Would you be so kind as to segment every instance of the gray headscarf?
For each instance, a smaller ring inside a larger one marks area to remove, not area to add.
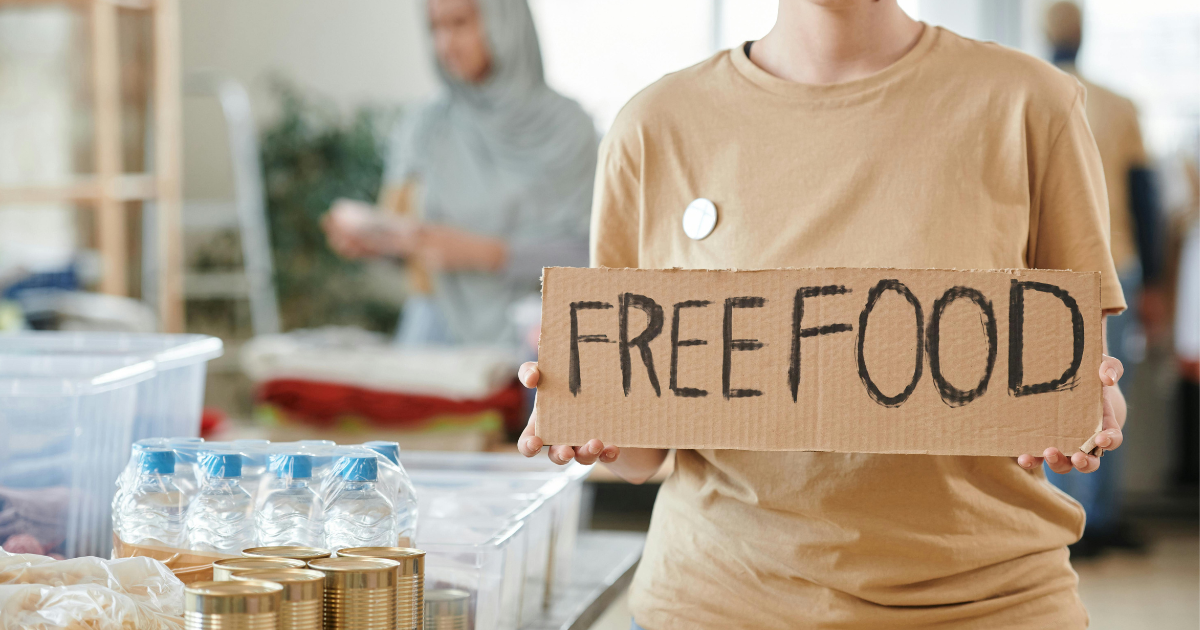
[[[541,265],[586,265],[586,243],[598,141],[594,125],[578,104],[546,86],[537,34],[526,0],[477,0],[492,53],[491,75],[481,84],[466,84],[437,66],[446,90],[441,97],[404,122],[394,140],[386,177],[391,184],[417,177],[424,185],[424,220],[504,239],[510,248],[509,269],[499,274],[468,272],[442,273],[437,279],[436,301],[455,341],[470,343],[512,342],[508,321],[508,305],[536,289]]]

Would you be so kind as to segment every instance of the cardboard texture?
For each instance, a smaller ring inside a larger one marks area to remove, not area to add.
[[[212,563],[216,560],[235,557],[235,555],[194,551],[157,545],[125,543],[118,535],[113,534],[113,558],[138,557],[149,557],[161,561],[185,584],[213,579]]]
[[[1069,454],[1082,447],[1101,427],[1101,385],[1097,374],[1101,353],[1100,274],[1041,270],[977,271],[837,268],[734,271],[549,268],[544,270],[536,433],[548,444],[579,445],[594,437],[624,447],[701,448],[1009,456],[1039,454],[1052,445]]]

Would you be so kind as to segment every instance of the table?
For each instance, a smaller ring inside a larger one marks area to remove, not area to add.
[[[542,617],[522,626],[522,630],[587,630],[618,596],[628,587],[641,556],[646,537],[645,533],[590,530],[579,532],[572,564],[589,568],[587,575],[575,575],[575,580],[563,590]]]

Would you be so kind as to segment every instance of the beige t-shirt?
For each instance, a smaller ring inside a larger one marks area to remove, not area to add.
[[[1130,100],[1076,75],[1087,91],[1086,116],[1093,132],[1103,165],[1110,211],[1111,227],[1111,249],[1116,269],[1122,270],[1135,261],[1137,254],[1130,201],[1129,176],[1130,169],[1146,167],[1148,161],[1135,106]],[[1073,73],[1075,67],[1063,68]]]
[[[1084,114],[1084,90],[1071,76],[1023,54],[928,26],[915,47],[894,65],[868,78],[831,86],[802,85],[775,78],[753,64],[739,47],[662,79],[631,99],[602,143],[591,226],[593,265],[613,267],[754,268],[830,266],[1076,269],[1102,272],[1102,304],[1107,310],[1124,307],[1108,247],[1108,212],[1100,160]],[[1085,514],[1078,504],[1048,484],[1041,470],[1025,471],[1010,458],[700,450],[681,450],[656,502],[646,549],[630,594],[634,618],[649,630],[816,628],[1085,628],[1086,621],[1065,545],[1079,538]],[[680,220],[687,203],[700,196],[714,201],[720,218],[710,236],[698,241],[685,236]]]

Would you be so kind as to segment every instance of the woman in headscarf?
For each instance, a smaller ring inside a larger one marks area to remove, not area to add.
[[[508,313],[513,302],[537,290],[542,266],[587,266],[587,233],[598,142],[593,124],[578,104],[547,87],[535,28],[526,0],[428,0],[427,5],[439,76],[447,89],[439,99],[407,118],[393,138],[380,205],[394,213],[379,213],[362,202],[338,201],[322,221],[332,248],[348,257],[397,257],[408,261],[415,294],[406,303],[399,333],[400,343],[510,344],[517,340]]]

